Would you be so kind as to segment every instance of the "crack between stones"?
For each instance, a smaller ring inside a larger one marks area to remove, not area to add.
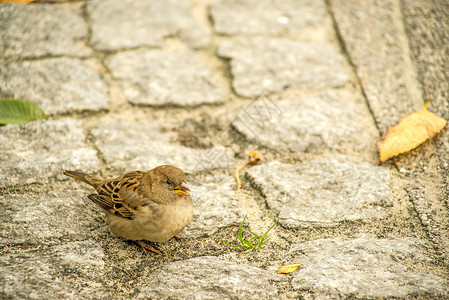
[[[374,112],[370,104],[369,100],[365,91],[362,83],[357,71],[357,68],[353,61],[344,41],[333,12],[332,7],[331,0],[324,0],[327,8],[328,14],[330,15],[332,22],[332,26],[335,32],[339,45],[344,57],[346,57],[348,63],[353,71],[356,81],[357,85],[359,86],[366,105],[369,111],[375,125],[378,131],[380,137],[381,131],[379,125],[375,117]]]
[[[101,164],[100,168],[100,172],[105,169],[105,166],[107,166],[107,161],[103,153],[102,152],[95,143],[95,137],[92,133],[90,128],[89,130],[86,131],[86,135],[85,140],[86,145],[90,145],[96,152],[98,158]]]
[[[406,193],[416,215],[430,244],[434,250],[439,260],[441,260],[442,264],[449,266],[446,252],[442,245],[440,236],[438,232],[432,232],[431,227],[438,228],[439,223],[435,221],[433,217],[428,217],[427,226],[423,219],[423,214],[431,213],[431,211],[426,211],[424,207],[426,203],[420,204],[413,201],[413,198],[416,197],[416,192],[414,196],[413,191],[419,191],[418,186],[411,186],[405,189]],[[417,208],[421,205],[421,209]],[[425,197],[422,198],[425,199]]]
[[[413,103],[417,103],[421,100],[421,105],[423,102],[423,88],[418,79],[418,72],[416,66],[413,62],[409,38],[406,30],[404,16],[402,13],[403,1],[399,0],[395,0],[392,4],[393,8],[393,13],[392,20],[400,33],[398,42],[403,52],[402,58],[407,72],[404,72],[403,77],[407,87],[407,89]],[[431,243],[434,250],[445,265],[449,264],[447,253],[444,249],[444,242],[441,241],[441,237],[438,231],[436,232],[431,229],[433,228],[438,228],[441,224],[432,217],[428,218],[427,225],[422,216],[432,214],[432,209],[425,209],[424,205],[429,203],[419,204],[411,189],[405,189],[410,202],[428,239]],[[429,198],[423,197],[423,201],[429,201]],[[415,185],[411,188],[419,188],[419,185]],[[446,204],[443,198],[442,205]],[[397,164],[395,164],[397,170]]]

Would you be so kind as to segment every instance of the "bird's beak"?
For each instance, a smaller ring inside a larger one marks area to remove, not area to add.
[[[190,195],[190,190],[188,186],[184,182],[180,185],[175,187],[174,189],[176,194],[179,195],[186,196]]]

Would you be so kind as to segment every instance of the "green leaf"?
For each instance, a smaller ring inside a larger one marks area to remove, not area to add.
[[[254,248],[254,246],[250,241],[244,240],[243,241],[243,245],[244,243],[245,247],[250,248]]]
[[[222,239],[221,235],[220,237],[221,241],[226,244],[232,247],[240,247],[241,248],[245,246],[235,245],[228,243]]]
[[[259,235],[250,230],[248,230],[252,235],[253,233],[253,238],[251,239],[258,238],[259,238]]]
[[[272,226],[261,236],[259,237],[262,237],[262,241],[264,237],[265,239],[265,237],[271,230],[278,222],[279,220],[279,216],[278,218]]]
[[[17,99],[0,99],[0,124],[23,124],[29,122],[46,118],[46,116],[42,110],[38,106],[31,102],[25,100]]]
[[[260,247],[261,247],[267,242],[271,239],[269,238],[265,239],[267,240],[263,240],[263,239],[259,241],[258,249],[260,249]]]

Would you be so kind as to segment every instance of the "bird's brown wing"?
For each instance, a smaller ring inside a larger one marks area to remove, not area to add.
[[[134,171],[126,174],[120,178],[106,181],[97,187],[97,194],[88,195],[89,198],[103,209],[117,216],[130,219],[133,219],[134,213],[133,213],[139,206],[143,205],[148,201],[139,193],[139,185],[141,184],[141,180],[145,172],[141,171]]]

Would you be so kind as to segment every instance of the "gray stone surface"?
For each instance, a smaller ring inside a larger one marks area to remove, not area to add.
[[[375,2],[352,0],[350,1],[330,1],[330,6],[336,21],[337,25],[350,59],[354,66],[375,119],[381,131],[385,133],[387,128],[396,124],[401,117],[414,111],[422,108],[422,99],[419,99],[419,95],[414,95],[410,89],[414,88],[413,67],[409,66],[406,60],[406,39],[401,37],[401,20],[395,20],[396,16],[395,6],[398,2],[384,0]]]
[[[270,209],[279,212],[280,224],[290,228],[317,226],[333,226],[343,221],[350,221],[361,220],[366,222],[383,218],[388,215],[388,207],[392,205],[392,193],[389,187],[389,170],[383,167],[379,167],[344,156],[338,156],[297,164],[288,164],[276,162],[270,162],[266,164],[255,166],[247,170],[245,174],[254,186],[262,192]]]
[[[141,46],[160,46],[166,37],[177,36],[187,42],[191,47],[195,48],[204,47],[209,43],[210,35],[209,31],[203,27],[192,17],[189,6],[186,1],[178,0],[154,0],[150,1],[140,0],[95,0],[87,2],[87,10],[92,23],[92,33],[91,44],[97,49],[110,51]]]
[[[374,145],[378,138],[377,130],[369,118],[369,112],[363,107],[351,103],[352,99],[341,99],[334,93],[324,93],[319,95],[299,97],[274,102],[266,98],[255,101],[244,109],[238,111],[232,123],[233,127],[247,138],[277,151],[287,151],[294,152],[315,151],[323,149],[358,152],[369,157],[377,157],[377,150]]]
[[[58,246],[37,250],[19,251],[0,256],[0,280],[2,284],[1,296],[5,299],[60,299],[93,298],[92,290],[96,290],[94,298],[99,299],[107,298],[108,294],[99,279],[104,275],[103,251],[99,244],[91,240],[63,243]]]
[[[103,250],[99,243],[93,240],[85,240],[79,241],[70,242],[58,245],[53,248],[53,253],[56,257],[58,262],[67,269],[70,269],[83,276],[89,278],[97,278],[103,275],[105,266]]]
[[[0,127],[0,299],[42,299],[127,298],[174,299],[197,298],[230,299],[337,299],[449,299],[448,248],[449,141],[447,129],[414,151],[377,167],[375,143],[379,134],[409,112],[421,108],[425,98],[432,98],[430,110],[447,119],[449,14],[448,2],[439,0],[320,1],[304,0],[119,0],[57,1],[24,5],[0,4],[0,97],[21,97],[39,104],[49,116],[48,120],[17,126]],[[194,219],[181,235],[185,239],[158,244],[163,254],[144,254],[135,243],[112,236],[101,211],[86,197],[93,189],[61,174],[63,169],[80,169],[107,177],[138,169],[147,170],[169,162],[186,170],[194,204]],[[269,233],[272,238],[260,251],[244,254],[220,242],[219,235],[238,225],[244,214],[249,214],[245,227],[261,233],[280,215],[280,224]],[[248,152],[261,147],[262,163],[242,171],[248,184],[237,193],[232,172]],[[277,265],[299,263],[303,267],[288,275],[276,275]],[[347,237],[352,232],[375,232],[385,239],[361,235]],[[271,95],[251,101],[243,98],[257,96],[264,91]]]
[[[237,197],[236,190],[235,180],[232,176],[226,175],[219,175],[215,176],[209,175],[204,176],[197,176],[192,183],[189,180],[189,186],[191,190],[192,199],[194,203],[194,214],[192,222],[181,232],[180,237],[198,237],[210,235],[218,231],[218,229],[234,225],[239,224],[245,214]]]
[[[421,295],[429,299],[442,299],[449,296],[449,286],[444,279],[434,274],[414,271],[412,265],[427,264],[432,260],[427,253],[424,241],[413,238],[378,239],[371,235],[364,235],[357,238],[351,239],[335,238],[315,240],[292,246],[290,253],[292,262],[302,264],[301,269],[293,274],[292,286],[296,289],[304,289],[313,291],[318,299],[330,294],[330,298],[346,297],[365,298],[373,298],[410,297],[414,295]]]
[[[239,37],[223,43],[219,46],[218,55],[224,58],[231,59],[232,86],[237,94],[246,97],[253,97],[263,92],[279,92],[288,87],[299,89],[313,90],[344,86],[350,80],[348,67],[343,57],[336,48],[331,46],[300,42],[282,38],[250,37]]]
[[[158,298],[211,299],[273,299],[277,298],[279,291],[275,284],[276,276],[268,271],[248,265],[236,263],[214,257],[206,256],[170,263],[152,273],[151,275],[146,277],[145,281],[141,283],[140,291],[137,295],[137,299]]]
[[[449,34],[449,1],[427,1],[407,0],[401,2],[405,29],[407,33],[410,46],[411,55],[416,65],[418,79],[422,83],[423,97],[432,99],[429,110],[444,118],[449,120]],[[447,127],[433,139],[432,157],[421,157],[419,171],[429,173],[438,172],[438,176],[430,175],[432,181],[438,178],[438,189],[440,193],[433,192],[432,187],[420,180],[414,187],[409,189],[408,192],[418,214],[429,236],[437,246],[438,251],[443,254],[444,259],[449,263],[449,205],[449,131]]]
[[[100,77],[98,71],[87,66],[82,60],[70,58],[56,58],[52,59],[47,59],[0,64],[0,97],[19,98],[30,101],[37,104],[47,114],[51,114],[66,113],[76,111],[98,111],[107,108],[109,100],[108,89],[106,85]]]
[[[224,94],[219,90],[213,77],[194,52],[189,50],[140,50],[120,53],[107,58],[105,63],[115,78],[120,80],[125,96],[132,104],[162,106],[167,105],[190,106],[196,106],[202,104],[213,104],[222,103],[226,100]]]
[[[185,147],[176,142],[177,136],[176,132],[162,132],[161,128],[158,122],[117,122],[113,123],[101,123],[92,130],[92,134],[95,139],[95,143],[105,159],[108,167],[122,171],[145,170],[151,169],[159,165],[170,164],[181,168],[187,172],[191,172],[208,169],[225,168],[230,166],[233,160],[233,154],[231,149],[220,146],[202,150]]]
[[[85,191],[76,191],[71,190],[63,192],[53,192],[33,194],[8,194],[0,196],[1,217],[1,244],[59,244],[61,240],[74,239],[88,239],[92,228],[98,227],[99,224],[97,219],[101,214],[100,210],[89,200],[85,197],[89,194]]]
[[[211,15],[213,19],[215,31],[220,34],[231,35],[246,34],[281,35],[286,34],[299,35],[303,29],[309,27],[319,27],[323,25],[327,11],[324,1],[308,0],[297,1],[295,0],[280,1],[270,0],[223,0],[212,3],[211,8]]]
[[[36,183],[42,184],[67,178],[62,173],[63,170],[72,169],[82,169],[89,172],[99,169],[100,161],[98,160],[96,151],[85,143],[86,136],[83,131],[82,122],[78,120],[68,119],[46,121],[44,120],[16,126],[12,125],[0,127],[0,164],[2,168],[0,175],[0,183],[4,186],[18,185]]]
[[[404,24],[410,45],[410,53],[416,65],[418,79],[422,84],[424,95],[424,99],[431,98],[432,102],[429,109],[434,110],[444,118],[449,120],[449,103],[447,100],[449,97],[449,73],[448,69],[449,63],[449,2],[436,0],[429,1],[409,0],[404,0],[401,7],[404,17]]]
[[[80,12],[47,4],[28,5],[18,4],[9,4],[1,3],[0,8],[0,56],[9,57],[35,57],[51,55],[59,55],[86,56],[91,54],[91,50],[86,46],[85,41],[87,38],[87,26],[80,14]]]

